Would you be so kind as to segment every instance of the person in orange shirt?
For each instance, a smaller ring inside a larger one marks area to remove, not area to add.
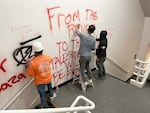
[[[45,89],[47,86],[49,97],[53,102],[53,100],[56,96],[56,92],[55,94],[52,87],[51,79],[52,81],[52,74],[50,68],[50,64],[52,60],[52,58],[51,57],[44,54],[43,53],[43,49],[44,51],[43,45],[39,42],[35,42],[32,47],[34,51],[35,55],[34,55],[35,57],[30,61],[26,64],[26,71],[28,75],[28,76],[33,77],[34,77],[34,82],[38,91],[38,92],[40,96],[41,101],[44,108],[49,108],[50,106],[48,104],[46,97],[46,93]]]

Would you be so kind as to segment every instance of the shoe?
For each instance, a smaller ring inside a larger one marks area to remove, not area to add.
[[[50,98],[51,101],[55,101],[54,100],[57,95],[56,93],[53,93],[53,96],[51,97]]]
[[[94,87],[93,80],[91,79],[89,80],[88,81],[88,86],[90,86]]]
[[[83,92],[86,92],[86,90],[88,83],[86,80],[85,82],[83,82],[81,83],[81,87]]]

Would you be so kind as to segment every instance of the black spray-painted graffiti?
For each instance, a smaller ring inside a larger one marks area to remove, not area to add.
[[[17,48],[13,53],[13,57],[17,63],[17,67],[18,66],[22,64],[26,64],[27,60],[31,58],[32,56],[33,58],[32,51],[32,45],[22,46],[25,44],[34,40],[41,38],[41,35],[40,35],[36,37],[26,41],[20,43],[21,47]]]

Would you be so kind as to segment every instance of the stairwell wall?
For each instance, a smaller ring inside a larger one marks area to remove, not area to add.
[[[143,27],[144,17],[138,0],[123,0],[125,1],[117,0],[76,0],[58,0],[60,1],[52,0],[12,0],[14,1],[6,0],[0,0],[0,12],[1,16],[0,21],[0,35],[1,33],[0,42],[1,49],[0,54],[0,99],[1,97],[0,109],[19,109],[32,108],[39,100],[37,92],[35,87],[32,82],[23,92],[21,91],[31,80],[28,76],[25,71],[24,64],[26,60],[28,60],[30,54],[33,55],[31,47],[32,43],[36,41],[41,41],[44,46],[44,53],[45,53],[53,57],[52,67],[53,79],[53,87],[61,84],[71,79],[73,69],[79,66],[78,62],[78,58],[79,38],[74,35],[73,30],[75,24],[80,23],[82,26],[82,31],[86,31],[88,24],[96,24],[96,30],[93,35],[98,39],[100,31],[104,29],[108,31],[108,52],[107,50],[108,57],[123,67],[127,70],[131,71],[131,67],[133,66],[134,56],[137,52],[139,44],[141,38],[141,34]],[[113,67],[109,70],[106,71],[109,73],[113,74],[117,71]],[[95,64],[95,57],[91,63],[91,69]],[[14,98],[20,91],[22,92],[18,97]],[[29,49],[28,53],[24,52]]]

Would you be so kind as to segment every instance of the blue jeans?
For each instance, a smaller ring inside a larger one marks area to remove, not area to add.
[[[53,95],[53,90],[51,82],[47,84],[41,84],[36,86],[37,89],[40,96],[41,101],[44,108],[46,108],[50,107],[48,104],[46,96],[45,86],[46,87],[48,88],[48,90],[49,95],[48,96],[52,97]]]
[[[86,80],[86,78],[91,79],[92,78],[90,66],[89,65],[91,60],[91,56],[80,56],[79,62],[80,64],[80,70],[83,82],[87,81]],[[87,73],[84,72],[87,71]],[[86,77],[86,75],[87,75],[87,76]]]

